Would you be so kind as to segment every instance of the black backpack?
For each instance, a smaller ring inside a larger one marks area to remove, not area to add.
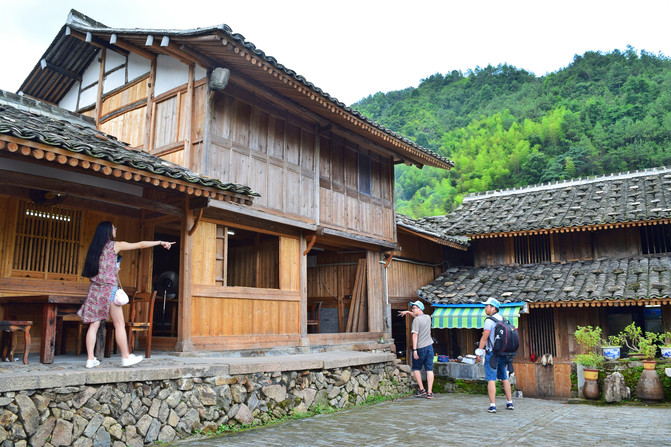
[[[504,318],[500,321],[488,315],[487,319],[490,319],[497,324],[493,330],[494,334],[494,344],[492,348],[493,353],[499,356],[503,355],[510,356],[514,356],[519,347],[519,334],[515,326],[506,319]]]

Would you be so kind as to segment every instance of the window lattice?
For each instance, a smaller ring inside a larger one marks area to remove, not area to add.
[[[529,333],[532,351],[537,357],[547,354],[557,355],[555,337],[554,310],[547,308],[535,308],[529,315]]]
[[[660,224],[658,225],[649,225],[640,227],[642,254],[651,254],[666,253],[671,251],[671,224]]]
[[[550,235],[546,234],[538,234],[534,235],[527,235],[514,237],[514,250],[515,262],[521,264],[529,264],[547,262],[551,261],[551,252]]]
[[[43,206],[25,202],[20,202],[17,220],[12,276],[24,276],[48,279],[69,279],[65,276],[77,277],[79,268],[79,253],[81,229],[81,211],[55,206]]]

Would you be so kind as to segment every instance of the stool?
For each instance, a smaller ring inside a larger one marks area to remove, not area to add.
[[[28,358],[31,340],[30,332],[33,322],[31,321],[12,321],[0,320],[0,331],[4,332],[2,339],[1,355],[3,361],[14,361],[14,350],[16,346],[16,331],[24,331],[24,346],[25,344],[23,359],[23,363],[28,365]],[[11,337],[6,337],[7,333],[11,333]]]

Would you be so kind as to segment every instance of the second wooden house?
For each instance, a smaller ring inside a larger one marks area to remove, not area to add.
[[[434,327],[449,332],[450,341],[448,356],[472,354],[476,341],[480,339],[485,309],[480,303],[493,296],[503,304],[502,311],[517,323],[521,334],[521,345],[514,364],[518,389],[530,396],[571,396],[571,361],[579,351],[573,336],[577,325],[601,326],[605,336],[616,334],[633,321],[645,331],[660,332],[671,329],[671,168],[661,168],[476,194],[465,197],[461,206],[450,215],[420,219],[419,223],[433,232],[470,237],[473,265],[455,265],[447,269],[435,280],[416,291],[418,295],[434,305]]]

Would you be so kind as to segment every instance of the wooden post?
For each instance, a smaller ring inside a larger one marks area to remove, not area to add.
[[[101,48],[101,55],[99,75],[97,90],[96,103],[95,118],[96,126],[99,127],[100,125],[100,120],[102,112],[102,103],[103,89],[105,68],[106,54],[106,48]]]
[[[300,290],[300,303],[299,307],[300,321],[300,338],[307,341],[307,256],[302,254],[305,252],[307,245],[305,235],[301,233],[299,250],[300,258],[299,264],[300,274],[299,284]]]
[[[195,220],[189,206],[189,199],[187,195],[184,200],[185,217],[182,221],[180,241],[180,261],[179,288],[178,327],[177,342],[174,349],[179,352],[190,352],[194,350],[192,339],[191,317],[192,311],[192,275],[193,237],[188,235],[188,231],[192,227]]]
[[[379,252],[368,250],[366,258],[367,282],[367,290],[368,330],[372,332],[384,332],[384,314],[383,307],[385,306],[383,292],[382,275]]]
[[[194,89],[195,63],[189,66],[185,113],[186,114],[185,127],[184,154],[184,166],[192,170],[194,169],[193,165],[192,154],[193,128],[194,96]]]
[[[151,60],[149,80],[148,78],[147,100],[145,118],[145,126],[144,151],[150,153],[152,150],[153,117],[154,99],[154,88],[156,79],[157,61],[156,56]]]

